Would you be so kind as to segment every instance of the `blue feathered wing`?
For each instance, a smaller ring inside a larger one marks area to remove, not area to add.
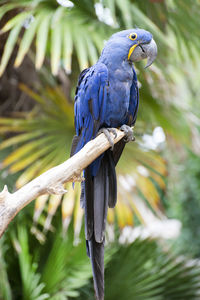
[[[102,63],[98,63],[90,68],[83,71],[80,75],[77,89],[75,99],[75,104],[74,108],[75,120],[76,135],[79,137],[77,143],[76,148],[74,152],[78,152],[88,141],[95,137],[100,127],[103,125],[105,116],[106,105],[108,89],[108,71],[106,66]]]

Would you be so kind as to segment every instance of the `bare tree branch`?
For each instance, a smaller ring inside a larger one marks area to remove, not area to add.
[[[70,181],[78,181],[82,180],[81,175],[82,170],[84,169],[100,155],[110,147],[110,145],[107,139],[104,134],[101,134],[93,140],[89,142],[75,155],[56,167],[52,168],[25,185],[14,193],[9,193],[6,185],[3,190],[0,194],[0,238],[4,232],[8,225],[20,210],[40,195],[48,193],[51,194],[63,194],[67,191],[63,188],[63,184]],[[124,131],[116,130],[117,135],[115,140],[113,134],[114,144],[124,137]]]

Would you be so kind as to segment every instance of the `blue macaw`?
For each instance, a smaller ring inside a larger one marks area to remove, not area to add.
[[[108,207],[114,207],[117,199],[117,186],[115,168],[123,150],[126,142],[133,139],[133,133],[130,127],[135,124],[138,109],[139,101],[137,78],[133,63],[145,58],[147,58],[147,63],[146,67],[150,66],[156,57],[157,53],[157,47],[151,33],[139,28],[136,29],[126,30],[113,34],[106,44],[97,63],[91,67],[82,71],[79,77],[75,98],[75,103],[74,107],[76,135],[73,140],[71,154],[76,153],[89,141],[97,136],[99,130],[103,131],[110,141],[112,148],[108,150],[84,170],[84,174],[85,180],[82,184],[81,202],[85,212],[85,231],[87,251],[91,261],[92,266],[95,292],[97,300],[104,300],[104,237]],[[109,132],[112,128],[120,128],[125,131],[126,139],[120,141],[114,145],[109,137]]]

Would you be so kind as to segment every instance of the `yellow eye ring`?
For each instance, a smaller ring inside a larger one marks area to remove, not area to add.
[[[130,38],[128,39],[135,40],[137,39],[137,34],[135,33],[131,33],[128,37]]]

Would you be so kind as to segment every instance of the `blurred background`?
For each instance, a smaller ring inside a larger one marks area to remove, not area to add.
[[[138,118],[134,131],[136,142],[128,144],[117,167],[118,181],[118,202],[116,208],[109,210],[106,236],[105,279],[105,299],[139,300],[200,299],[200,131],[200,87],[200,52],[200,2],[196,0],[148,0],[144,1],[134,0],[71,0],[12,0],[6,1],[0,0],[0,187],[1,191],[6,183],[11,193],[48,169],[66,160],[69,156],[71,141],[74,134],[73,115],[73,100],[78,77],[80,71],[96,62],[106,41],[112,33],[123,29],[137,27],[146,29],[152,33],[158,46],[158,56],[154,64],[148,69],[144,71],[144,62],[137,63],[135,67],[137,72],[140,91],[140,105]],[[65,196],[55,195],[45,195],[38,198],[17,215],[0,241],[0,300],[18,299],[37,300],[94,299],[91,267],[85,249],[83,218],[83,212],[79,205],[80,186],[76,183],[74,191],[69,183]]]

